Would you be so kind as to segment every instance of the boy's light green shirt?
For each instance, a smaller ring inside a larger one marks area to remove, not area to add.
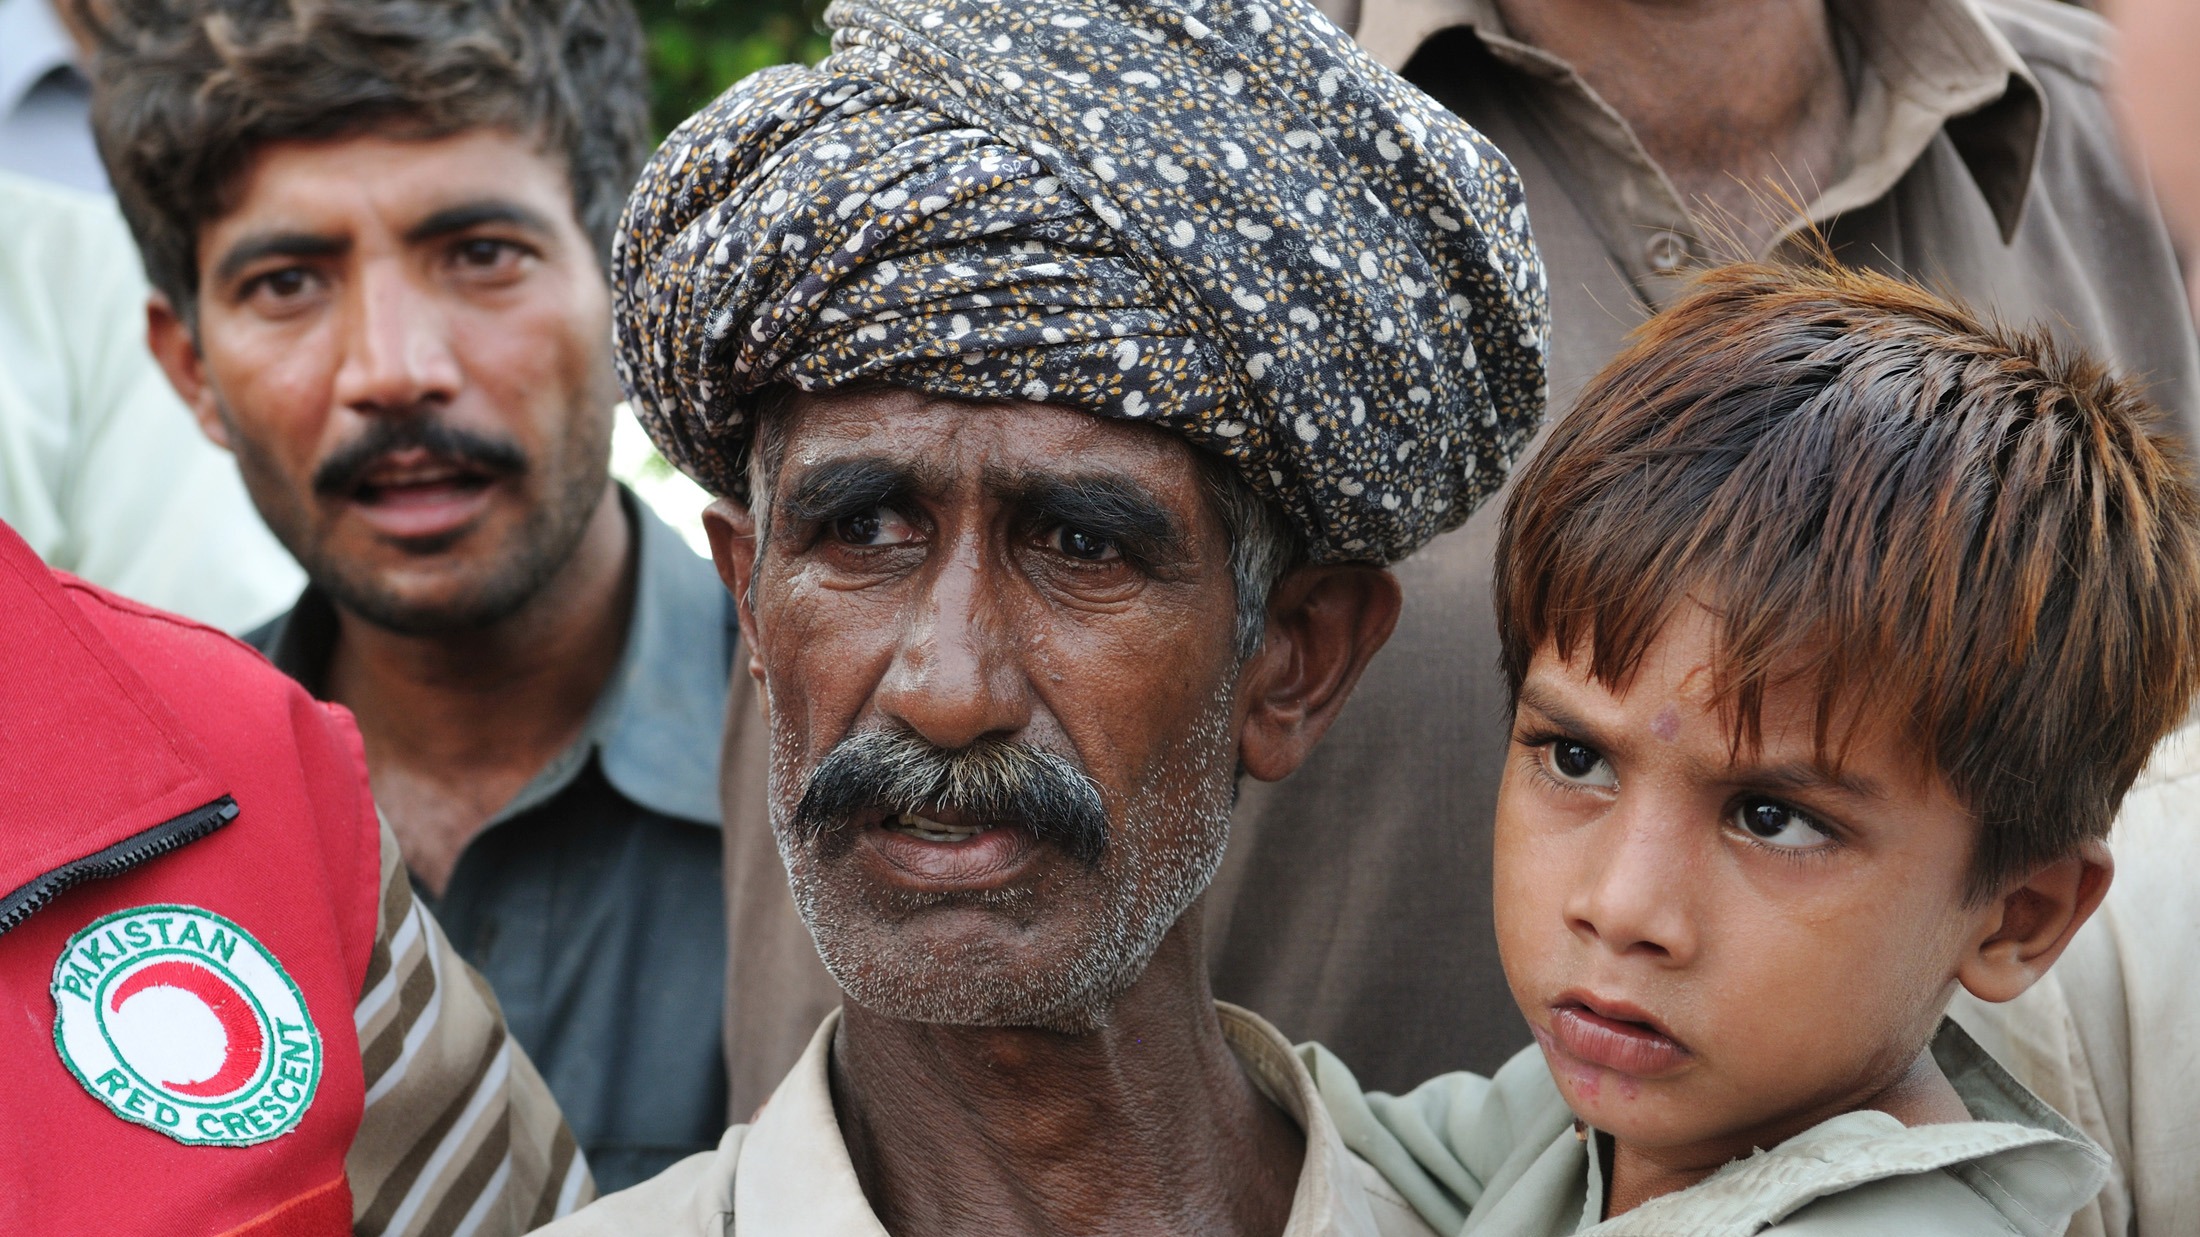
[[[1876,1237],[1893,1232],[1922,1237],[1974,1233],[2058,1237],[2074,1212],[2099,1190],[2107,1172],[2107,1155],[2012,1078],[1952,1022],[1944,1022],[1931,1049],[1975,1121],[1908,1128],[1884,1112],[1858,1111],[1832,1118],[1772,1148],[1730,1164],[1703,1182],[1606,1221],[1596,1138],[1582,1140],[1537,1048],[1526,1049],[1491,1077],[1462,1073],[1440,1076],[1402,1097],[1361,1091],[1348,1069],[1317,1044],[1299,1050],[1347,1147],[1378,1169],[1438,1232],[1531,1237],[1588,1234],[1602,1237],[1744,1237],[1771,1229],[1790,1237]]]

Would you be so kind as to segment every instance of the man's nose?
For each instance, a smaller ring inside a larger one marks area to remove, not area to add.
[[[1686,966],[1695,959],[1698,941],[1696,923],[1685,891],[1684,871],[1697,863],[1691,828],[1684,817],[1653,802],[1617,805],[1587,842],[1582,878],[1570,892],[1564,910],[1574,935],[1616,954],[1643,956],[1667,965]]]
[[[346,317],[343,359],[335,381],[336,403],[368,415],[393,416],[410,414],[424,406],[447,402],[457,393],[463,373],[452,344],[448,318],[432,293],[415,282],[397,263],[369,262],[360,269]]]
[[[989,580],[976,545],[950,546],[946,557],[922,580],[890,665],[879,686],[879,708],[937,747],[956,751],[983,737],[1005,738],[1022,732],[1032,718],[1032,695],[1023,669],[1015,623],[1003,610],[1001,583]]]

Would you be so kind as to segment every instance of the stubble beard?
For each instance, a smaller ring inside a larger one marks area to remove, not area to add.
[[[292,493],[291,483],[259,445],[238,431],[236,420],[224,404],[221,410],[245,484],[265,523],[334,606],[377,628],[407,636],[435,636],[482,630],[524,609],[570,561],[600,503],[606,501],[612,416],[597,409],[571,408],[571,426],[558,452],[559,469],[541,503],[529,512],[513,535],[509,549],[453,594],[428,603],[409,598],[388,586],[379,574],[327,552],[314,532],[314,495]],[[449,547],[434,547],[423,553],[440,553]]]
[[[1163,939],[1212,882],[1226,850],[1237,768],[1230,730],[1233,685],[1224,683],[1186,734],[1164,748],[1167,754],[1111,827],[1102,896],[1093,906],[1041,908],[1030,890],[1014,889],[971,895],[892,897],[887,909],[906,916],[949,905],[977,908],[1027,926],[1048,909],[1074,947],[1043,965],[1032,965],[1016,951],[988,943],[962,946],[944,956],[872,918],[866,907],[837,896],[820,868],[824,852],[788,827],[804,786],[794,737],[774,731],[769,776],[774,831],[796,905],[828,970],[848,1000],[886,1018],[945,1025],[1036,1028],[1069,1034],[1087,1034],[1106,1025],[1113,1003],[1142,976]],[[1182,839],[1174,848],[1156,847],[1155,839]]]

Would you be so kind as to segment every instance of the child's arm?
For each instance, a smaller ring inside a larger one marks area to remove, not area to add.
[[[1402,1097],[1362,1090],[1348,1067],[1320,1044],[1305,1044],[1298,1049],[1335,1124],[1348,1147],[1383,1175],[1431,1226],[1441,1233],[1457,1233],[1492,1185],[1510,1177],[1566,1130],[1572,1119],[1552,1084],[1540,1052],[1530,1047],[1490,1077],[1461,1072],[1435,1077]]]

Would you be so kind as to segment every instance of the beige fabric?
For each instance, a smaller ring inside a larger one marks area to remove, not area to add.
[[[2194,722],[2167,739],[2123,805],[2112,839],[2118,870],[2105,904],[2048,976],[2018,1000],[1997,1007],[1960,994],[1950,1012],[2018,1078],[2115,1154],[2116,1171],[2097,1201],[2072,1224],[2073,1237],[2200,1233],[2200,1172],[2194,1168],[2194,1149],[2200,1146],[2200,988],[2191,977],[2200,956],[2200,724]]]
[[[650,1182],[612,1195],[545,1231],[546,1237],[734,1237],[887,1237],[861,1190],[835,1116],[827,1065],[839,1017],[836,1010],[816,1029],[799,1061],[751,1124],[730,1129],[716,1152],[691,1156]],[[1433,1237],[1434,1233],[1369,1165],[1345,1149],[1305,1068],[1277,1030],[1246,1011],[1217,1003],[1224,1037],[1256,1085],[1305,1129],[1307,1148],[1284,1237]]]
[[[503,1016],[485,981],[457,955],[440,928],[414,897],[396,840],[385,822],[381,834],[382,890],[376,940],[356,1015],[367,1089],[365,1110],[345,1167],[354,1198],[354,1232],[360,1237],[436,1237],[466,1233],[486,1237],[525,1233],[595,1197],[587,1168],[551,1094],[520,1046],[506,1032]]]
[[[1489,915],[1489,832],[1507,725],[1488,588],[1496,504],[1398,566],[1406,603],[1397,630],[1313,759],[1284,784],[1246,784],[1225,866],[1207,900],[1207,936],[1218,995],[1263,1012],[1294,1038],[1322,1040],[1374,1086],[1399,1091],[1446,1069],[1493,1070],[1528,1040],[1500,972]],[[1858,53],[1859,107],[1846,175],[1812,204],[1840,255],[1859,264],[1904,271],[2018,320],[2044,320],[2144,376],[2187,426],[2200,414],[2200,364],[2172,253],[2147,191],[2127,174],[2100,89],[2100,22],[2053,0],[1874,0],[1841,6]],[[1553,407],[1562,410],[1671,287],[1658,262],[1702,249],[1671,188],[1616,116],[1561,65],[1505,37],[1486,0],[1364,0],[1360,40],[1495,140],[1519,168],[1551,282]],[[748,676],[738,674],[724,770],[730,970],[726,1027],[733,1113],[750,1112],[799,1053],[818,1017],[838,999],[789,900],[764,808],[765,736]]]

